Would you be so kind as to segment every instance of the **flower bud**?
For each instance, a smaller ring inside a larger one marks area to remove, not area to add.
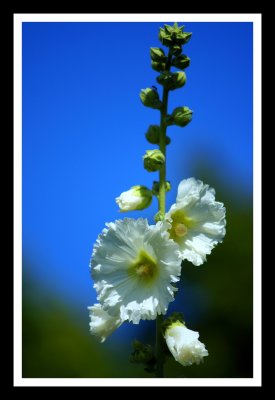
[[[140,93],[140,98],[142,102],[145,106],[150,107],[154,109],[160,109],[162,105],[161,101],[160,101],[158,92],[155,90],[151,88],[145,88],[147,89],[142,89]]]
[[[164,220],[165,219],[165,215],[160,211],[159,211],[155,214],[154,219],[156,223]]]
[[[178,45],[183,45],[187,43],[188,43],[191,38],[192,34],[191,32],[181,32],[176,34],[175,33],[174,40],[175,44]]]
[[[144,345],[144,344],[137,340],[134,340],[132,344],[134,350],[131,355],[130,360],[131,362],[136,363],[142,363],[147,364],[153,362],[154,358],[154,354],[152,346],[148,345]]]
[[[172,118],[175,125],[182,127],[186,126],[190,121],[191,123],[193,111],[191,110],[187,107],[178,107],[173,111],[172,116]]]
[[[160,185],[158,181],[154,181],[153,183],[152,190],[153,195],[158,196],[159,194],[159,185]],[[167,192],[171,190],[171,185],[170,181],[166,181],[165,184],[165,188],[166,192]]]
[[[161,62],[151,61],[151,67],[155,70],[159,72],[162,72],[166,70],[166,64],[165,62]]]
[[[159,143],[160,127],[157,125],[150,125],[145,135],[148,142],[153,144],[157,144]]]
[[[121,195],[115,199],[120,208],[120,212],[125,212],[135,210],[141,210],[146,208],[149,207],[152,201],[152,197],[153,195],[151,189],[150,191],[147,187],[140,185],[136,185],[138,186],[134,186],[129,190],[125,192],[121,193]]]
[[[171,47],[172,54],[176,56],[180,55],[182,50],[182,46],[178,45],[174,45],[176,46]]]
[[[183,69],[187,68],[190,64],[190,58],[185,55],[180,55],[174,58],[172,63],[176,68]]]
[[[157,48],[153,47],[151,49],[150,47],[150,52],[151,60],[154,61],[161,62],[165,62],[167,61],[167,57],[166,57],[164,52],[161,48]]]
[[[167,33],[166,29],[160,28],[158,37],[162,44],[169,47],[170,46],[174,43],[173,42],[170,33]]]
[[[167,89],[170,90],[174,90],[183,86],[186,82],[186,77],[185,73],[181,71],[178,71],[174,73],[167,72],[163,72],[160,76],[157,77],[157,82],[162,85]]]
[[[188,32],[183,32],[184,26],[178,26],[176,22],[173,26],[171,26],[166,24],[165,23],[164,28],[160,28],[159,35],[159,39],[163,45],[167,46],[171,48],[175,46],[181,46],[185,44],[190,40],[192,33]]]
[[[191,330],[186,327],[184,323],[180,321],[176,321],[166,328],[164,336],[168,347],[173,356],[174,356],[175,360],[184,366],[189,366],[193,364],[199,364],[203,361],[203,357],[208,356],[208,352],[205,347],[205,345],[198,340],[199,336],[199,333]]]
[[[145,155],[143,156],[144,164],[144,168],[149,172],[154,172],[160,169],[162,165],[163,165],[165,161],[165,157],[161,151],[157,149],[153,150],[147,150]]]

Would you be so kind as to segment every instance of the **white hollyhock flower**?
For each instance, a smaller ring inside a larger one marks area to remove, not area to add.
[[[99,338],[101,342],[104,342],[108,336],[112,334],[122,323],[121,318],[117,317],[110,316],[107,312],[103,310],[102,306],[100,304],[96,304],[88,308],[90,312],[90,332]]]
[[[125,212],[133,210],[141,210],[145,208],[149,207],[152,201],[152,191],[150,190],[146,187],[141,185],[136,185],[138,186],[133,186],[130,190],[123,192],[120,196],[115,199],[119,207],[121,212]]]
[[[168,347],[175,359],[177,361],[184,366],[189,366],[193,364],[199,364],[203,361],[203,357],[208,356],[208,352],[205,347],[205,345],[198,340],[200,334],[187,328],[183,323],[178,321],[173,323],[167,328],[164,336]]]
[[[186,259],[197,266],[202,264],[206,259],[206,255],[211,253],[212,249],[218,242],[222,242],[225,235],[225,227],[226,223],[225,216],[225,208],[223,203],[215,201],[215,190],[202,182],[193,178],[180,181],[176,202],[170,209],[165,218],[171,223],[171,227],[168,231],[171,237],[179,246],[179,253],[182,260]]]
[[[176,289],[171,283],[178,282],[181,270],[181,262],[176,252],[177,246],[173,240],[169,239],[169,235],[161,223],[150,227],[146,219],[126,219],[118,220],[113,223],[106,224],[108,229],[105,228],[94,246],[91,262],[91,270],[95,288],[98,293],[98,299],[108,313],[113,316],[119,315],[122,321],[129,320],[136,324],[142,319],[155,319],[158,314],[165,314],[169,303],[174,300],[174,293]]]

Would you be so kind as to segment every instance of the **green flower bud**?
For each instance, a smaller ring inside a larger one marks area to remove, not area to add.
[[[181,54],[182,50],[182,46],[178,45],[176,45],[172,47],[171,50],[173,55],[177,56]]]
[[[160,127],[157,125],[150,125],[145,135],[148,142],[154,144],[158,144],[159,142]]]
[[[180,55],[176,57],[175,57],[172,62],[172,66],[173,64],[176,68],[183,69],[187,68],[190,64],[190,58],[185,55]]]
[[[172,25],[174,26],[166,25],[165,23],[164,28],[160,28],[159,35],[159,39],[163,45],[167,46],[171,48],[175,46],[181,46],[185,44],[190,40],[192,33],[188,32],[183,32],[184,26],[179,26],[176,24]],[[175,49],[176,53],[177,54],[179,54],[179,48]]]
[[[164,24],[164,31],[168,34],[172,34],[174,30],[173,29],[174,27],[170,25]]]
[[[151,48],[150,49],[150,55],[152,60],[154,61],[161,62],[165,62],[167,61],[167,57],[166,57],[164,52],[161,48],[157,48],[153,47]]]
[[[165,118],[166,125],[168,126],[173,125],[173,117],[172,116],[168,114]]]
[[[143,156],[144,164],[144,168],[149,172],[154,172],[160,169],[162,165],[163,165],[165,161],[165,157],[163,153],[160,150],[156,149],[154,150],[147,150],[145,155]]]
[[[173,90],[182,87],[186,82],[186,74],[184,72],[180,71],[181,72],[175,72],[174,75],[174,87],[171,89],[169,90]]]
[[[166,63],[164,62],[165,63],[161,62],[151,61],[151,67],[155,70],[159,72],[162,72],[166,70]]]
[[[192,117],[193,111],[191,110],[187,107],[178,107],[173,111],[172,116],[173,120],[175,125],[182,127],[186,126],[192,119]]]
[[[166,192],[169,192],[171,189],[171,185],[170,181],[166,181],[165,184],[165,188]]]
[[[160,185],[158,181],[154,181],[153,183],[152,190],[153,195],[158,196],[159,194],[159,185]],[[166,192],[167,192],[171,190],[171,183],[168,181],[166,181],[165,184],[165,188]]]
[[[179,44],[187,44],[191,38],[192,34],[192,32],[183,32],[181,37],[180,40],[176,43]]]
[[[159,211],[155,214],[154,219],[156,223],[160,221],[163,221],[165,219],[165,215],[163,214]]]
[[[180,71],[180,72],[171,73],[169,72],[165,72],[161,74],[161,75],[157,77],[157,82],[162,85],[169,90],[174,90],[183,86],[186,82],[186,76],[184,72]]]
[[[171,36],[172,35],[165,30],[166,29],[160,28],[159,35],[158,37],[162,44],[168,47],[172,45],[173,43]]]
[[[142,363],[146,364],[151,362],[155,359],[154,354],[152,346],[143,344],[139,341],[135,340],[132,344],[134,350],[131,355],[130,360],[131,362],[136,363]]]
[[[145,88],[147,89],[142,89],[140,93],[140,98],[142,102],[145,106],[150,107],[154,109],[160,109],[162,105],[162,103],[159,98],[159,95],[157,91],[151,88]]]

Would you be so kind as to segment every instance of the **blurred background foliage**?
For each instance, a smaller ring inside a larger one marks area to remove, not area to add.
[[[205,343],[210,355],[203,364],[184,368],[168,356],[165,371],[166,377],[252,377],[252,321],[253,317],[252,302],[252,206],[249,200],[242,199],[241,206],[236,205],[233,198],[216,180],[205,173],[206,168],[203,173],[196,172],[204,181],[213,183],[217,190],[217,199],[224,199],[227,209],[227,234],[223,244],[218,245],[213,251],[206,264],[201,267],[196,267],[185,261],[183,265],[183,273],[176,299],[170,306],[168,314],[173,311],[183,311],[187,326],[191,329],[199,331],[201,340]],[[102,344],[88,333],[88,314],[86,309],[77,308],[77,304],[67,304],[61,301],[57,293],[53,293],[25,273],[23,284],[23,377],[147,377],[154,376],[144,372],[142,366],[130,364],[129,357],[132,350],[130,342],[136,338],[146,343],[154,344],[154,321],[142,321],[140,325],[125,324]]]

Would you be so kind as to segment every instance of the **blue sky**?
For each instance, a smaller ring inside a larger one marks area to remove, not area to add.
[[[146,142],[144,135],[149,124],[159,124],[159,111],[143,107],[139,99],[139,90],[156,84],[157,73],[150,68],[149,48],[159,46],[157,35],[161,23],[23,23],[23,250],[25,258],[33,265],[32,274],[55,292],[83,307],[96,301],[89,274],[88,265],[93,243],[106,222],[120,218],[114,198],[135,184],[150,185],[157,175],[147,173],[142,167],[142,156],[146,149],[155,147]],[[179,181],[193,174],[196,163],[209,164],[221,181],[237,199],[241,195],[250,196],[252,191],[252,50],[252,23],[185,23],[185,29],[194,33],[184,52],[191,58],[191,66],[186,70],[187,82],[184,88],[170,94],[169,111],[178,106],[187,106],[194,110],[193,120],[186,128],[170,127],[168,134],[173,140],[168,149],[167,177],[173,184],[167,200],[168,207],[173,203]],[[150,209],[137,213],[128,213],[129,217],[152,217],[158,208],[155,201]]]

